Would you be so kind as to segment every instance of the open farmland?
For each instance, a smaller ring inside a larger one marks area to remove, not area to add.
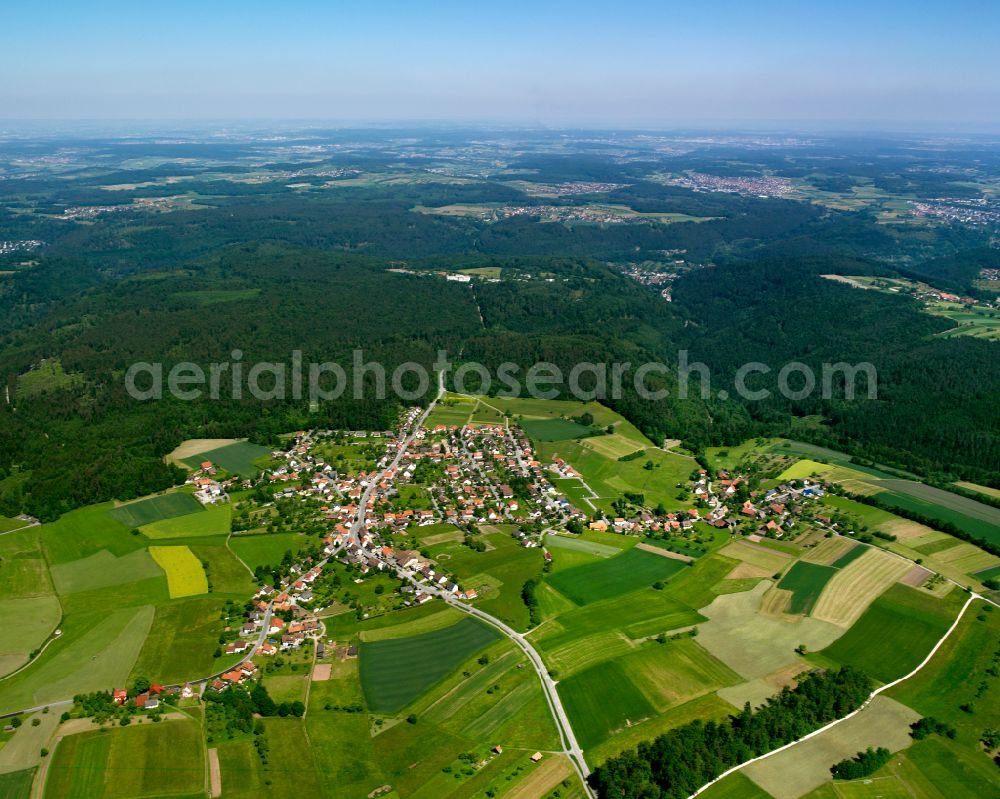
[[[826,565],[830,565],[850,550],[856,547],[856,543],[847,538],[839,536],[832,536],[822,540],[813,548],[807,551],[802,557],[802,561]]]
[[[601,660],[633,652],[643,639],[686,628],[703,621],[704,617],[687,605],[661,591],[647,587],[606,600],[564,610],[531,633],[531,638],[550,668],[565,676]]]
[[[192,720],[174,720],[155,724],[134,725],[129,727],[81,733],[63,738],[53,756],[45,791],[47,799],[129,799],[143,797],[190,796],[201,792],[205,781],[203,740],[199,726]]]
[[[29,799],[33,780],[37,769],[32,768],[0,774],[0,799]]]
[[[622,457],[630,455],[643,449],[640,442],[620,434],[616,433],[611,435],[591,436],[580,441],[582,445],[608,458],[616,460]]]
[[[107,511],[108,515],[131,528],[139,528],[145,525],[163,520],[198,512],[203,510],[202,506],[192,494],[183,492],[175,492],[145,499],[119,506]]]
[[[683,637],[677,640],[669,640],[664,643],[649,643],[638,651],[619,660],[630,675],[633,682],[660,713],[712,691],[741,682],[741,677],[713,656],[697,642],[697,638]]]
[[[444,677],[469,655],[498,639],[500,634],[492,628],[470,618],[465,618],[451,626],[412,637],[362,643],[360,657],[360,673],[367,704],[372,710],[389,713],[397,711],[412,701],[433,684]]]
[[[166,574],[170,597],[175,598],[204,594],[208,592],[207,580],[201,563],[187,546],[151,546],[148,551]]]
[[[762,789],[741,771],[737,771],[724,779],[714,784],[701,795],[706,799],[771,799],[771,795]]]
[[[632,681],[620,660],[607,660],[559,682],[558,690],[581,746],[586,749],[596,746],[619,730],[655,715],[656,710]]]
[[[918,664],[952,623],[964,600],[960,592],[952,591],[942,600],[917,589],[898,584],[893,586],[875,601],[842,637],[820,652],[821,656],[837,663],[856,666],[881,682],[888,682],[905,674]]]
[[[280,563],[286,552],[296,553],[305,546],[307,540],[305,536],[297,533],[273,533],[269,534],[233,536],[229,541],[229,547],[252,571],[259,566],[274,566]]]
[[[117,558],[107,550],[101,550],[94,554],[78,560],[53,566],[51,570],[52,578],[58,593],[65,595],[132,583],[141,580],[162,577],[164,572],[147,550],[140,549]]]
[[[711,655],[692,638],[686,637],[661,644],[651,642],[630,653],[611,660],[605,660],[559,681],[559,693],[566,703],[575,730],[583,729],[586,742],[581,737],[581,743],[586,749],[601,744],[616,733],[645,719],[667,712],[722,687],[738,683],[741,678]]]
[[[867,548],[863,545],[854,545],[833,561],[830,565],[837,569],[841,569],[846,567],[850,564],[864,555]]]
[[[954,727],[956,731],[954,739],[931,740],[936,736],[917,743],[911,753],[914,771],[945,795],[971,797],[984,795],[981,785],[991,786],[991,795],[1000,793],[1000,772],[980,742],[984,720],[1000,718],[1000,687],[989,677],[988,670],[995,667],[997,644],[1000,639],[1000,614],[985,610],[985,603],[975,602],[968,610],[953,633],[918,674],[890,690],[889,695],[925,716],[931,716]],[[961,705],[974,701],[974,713],[967,713]],[[987,690],[979,691],[984,679],[988,686]],[[961,781],[955,779],[955,775],[961,775]]]
[[[429,547],[431,555],[467,588],[474,588],[479,592],[478,606],[519,630],[527,629],[529,622],[528,610],[521,597],[521,591],[526,579],[541,577],[543,562],[539,548],[526,548],[505,532],[485,533],[482,538],[491,547],[481,554],[455,541]]]
[[[125,608],[85,616],[64,629],[64,633],[27,669],[0,683],[0,714],[67,698],[82,692],[105,690],[124,685],[149,632],[154,614],[153,606],[144,606],[136,608]]]
[[[166,456],[167,460],[182,466],[187,466],[183,462],[188,459],[205,452],[218,449],[234,443],[238,443],[238,439],[190,439],[183,442]]]
[[[54,595],[22,598],[0,599],[0,616],[4,621],[0,635],[0,676],[11,672],[29,661],[29,655],[46,641],[55,629],[61,618],[61,607],[58,599]]]
[[[585,438],[594,434],[593,430],[570,420],[560,419],[552,419],[540,420],[524,419],[519,423],[531,439],[538,442],[554,442]]]
[[[836,573],[828,582],[813,609],[813,617],[846,628],[850,627],[862,614],[872,601],[909,571],[911,563],[875,548],[870,548],[864,554]]]
[[[582,552],[602,558],[611,557],[620,553],[621,549],[609,545],[587,540],[582,538],[563,535],[551,534],[545,538],[546,545],[551,548]]]
[[[212,506],[200,511],[147,524],[139,528],[141,533],[150,539],[163,539],[226,535],[230,530],[231,505],[227,503]]]
[[[831,624],[814,618],[785,619],[762,615],[759,611],[763,596],[772,585],[766,579],[749,591],[719,596],[701,612],[709,621],[699,625],[698,641],[713,655],[747,680],[763,677],[797,661],[799,657],[794,650],[803,643],[810,651],[823,648],[841,636],[843,630]]]
[[[75,510],[65,514],[56,521],[42,525],[39,531],[40,541],[48,562],[52,566],[69,563],[105,550],[117,558],[143,548],[144,542],[140,537],[132,535],[129,527],[107,512],[113,508],[112,503],[104,503]]]
[[[203,563],[210,591],[214,593],[233,594],[242,599],[254,593],[256,584],[251,573],[229,548],[222,543],[214,543],[210,545],[193,544],[189,545],[193,554]],[[205,539],[214,541],[218,539]]]
[[[941,521],[950,522],[971,535],[982,538],[996,545],[1000,545],[1000,508],[996,508],[950,492],[910,480],[891,479],[879,481],[879,485],[886,490],[879,494],[879,499],[895,506]]]
[[[20,519],[10,518],[0,515],[0,534],[6,533],[26,527],[28,523]]]
[[[778,584],[778,588],[792,592],[793,596],[788,607],[788,612],[794,614],[807,614],[813,607],[827,583],[836,573],[836,569],[828,566],[800,561],[795,563]]]
[[[589,446],[583,441],[543,442],[538,449],[538,458],[547,463],[558,457],[562,458],[579,472],[597,496],[609,502],[620,497],[626,492],[642,493],[647,504],[654,505],[661,502],[668,508],[677,509],[691,507],[692,503],[688,498],[678,500],[678,485],[686,485],[691,472],[696,466],[694,461],[684,456],[654,448],[646,449],[644,455],[636,459],[623,461],[607,457]]]
[[[222,627],[220,619],[221,601],[207,598],[193,598],[161,605],[156,608],[148,635],[132,669],[132,678],[144,677],[162,684],[171,684],[210,674],[217,669],[217,662],[213,656]]]
[[[687,567],[682,561],[659,557],[633,548],[627,552],[609,559],[561,571],[546,578],[547,583],[578,604],[582,605],[614,597],[667,578]]]
[[[909,725],[919,719],[919,714],[902,704],[880,695],[859,714],[813,738],[759,762],[750,764],[743,769],[744,774],[776,799],[796,799],[830,780],[830,766],[834,763],[853,756],[867,747],[883,746],[893,751],[904,749],[912,743],[909,733]]]
[[[761,576],[768,576],[782,571],[792,562],[789,555],[746,541],[736,541],[719,550],[719,554],[742,561],[758,569]]]
[[[187,458],[184,462],[191,468],[198,468],[202,462],[209,462],[231,474],[237,474],[243,477],[250,477],[255,476],[261,471],[256,462],[270,457],[270,449],[245,441],[241,441],[202,452],[195,456]]]

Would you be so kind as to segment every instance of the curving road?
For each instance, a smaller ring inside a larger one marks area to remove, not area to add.
[[[580,779],[588,796],[594,796],[586,780],[589,770],[582,749],[576,739],[572,727],[552,679],[540,656],[524,636],[498,619],[474,607],[461,602],[436,586],[430,586],[418,581],[411,572],[398,567],[397,574],[425,592],[440,597],[448,604],[494,627],[515,643],[527,657],[529,662],[539,677],[549,708],[558,731],[563,749]],[[393,461],[379,473],[397,467],[437,402],[445,393],[444,372],[439,374],[437,395],[414,423],[411,431],[401,444]],[[378,483],[378,479],[372,479],[361,496],[357,517],[351,527],[350,535],[357,543],[360,531],[364,526],[368,502]]]
[[[957,627],[965,613],[974,601],[982,600],[995,605],[991,600],[972,591],[966,602],[961,609],[953,623],[921,662],[909,673],[872,691],[866,700],[856,710],[780,747],[732,767],[698,789],[687,798],[691,799],[699,795],[721,780],[753,763],[758,762],[791,748],[798,744],[817,736],[864,711],[877,696],[914,676],[925,667]]]

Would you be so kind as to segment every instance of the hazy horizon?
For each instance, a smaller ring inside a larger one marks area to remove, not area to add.
[[[1000,132],[1000,75],[992,55],[1000,7],[979,0],[939,3],[775,2],[748,5],[727,0],[697,7],[641,2],[624,11],[589,2],[480,8],[447,1],[428,10],[402,3],[328,5],[310,1],[279,8],[259,2],[200,4],[182,1],[161,9],[109,1],[96,8],[59,1],[40,8],[21,6],[7,10],[0,67],[6,79],[0,90],[0,121],[253,121],[309,120],[349,126],[427,124],[610,129],[788,129],[870,131]]]

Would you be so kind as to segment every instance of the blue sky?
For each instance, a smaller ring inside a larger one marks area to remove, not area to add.
[[[0,119],[269,119],[326,119],[347,122],[437,121],[599,126],[762,125],[781,121],[830,126],[1000,130],[1000,68],[995,55],[1000,34],[1000,3],[987,0],[954,0],[950,2],[713,0],[642,2],[423,2],[261,2],[242,0],[17,3],[6,2],[0,25]]]

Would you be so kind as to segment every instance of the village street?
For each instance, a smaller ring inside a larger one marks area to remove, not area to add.
[[[440,597],[450,605],[491,625],[510,639],[524,652],[539,678],[566,754],[578,775],[588,795],[592,795],[586,780],[589,769],[553,681],[540,656],[525,637],[494,617],[455,598],[446,590],[418,581],[413,573],[399,566],[396,574],[430,594]],[[393,472],[405,455],[407,450],[436,404],[445,393],[444,374],[440,373],[438,393],[412,426],[410,431],[400,444],[395,458],[385,469],[386,473]],[[365,525],[365,516],[370,498],[379,481],[373,476],[360,499],[357,516],[350,532],[351,539],[360,544],[360,535]]]

